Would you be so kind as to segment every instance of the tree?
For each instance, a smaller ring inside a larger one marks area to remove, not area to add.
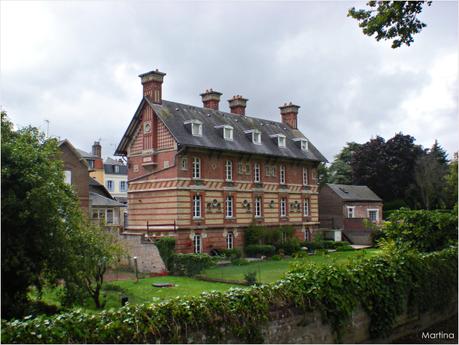
[[[446,182],[445,177],[447,170],[447,168],[440,163],[435,155],[431,153],[420,157],[416,162],[415,175],[415,180],[419,190],[421,204],[422,208],[429,210],[437,208],[441,208],[445,205],[444,200],[445,199],[444,192]]]
[[[455,204],[457,209],[458,201],[458,166],[457,151],[455,157],[450,163],[448,167],[448,171],[445,176],[446,184],[445,182],[444,192],[447,208],[453,208]]]
[[[72,230],[81,222],[82,216],[74,193],[71,187],[65,183],[62,162],[57,159],[59,151],[56,139],[45,140],[44,135],[35,128],[30,127],[14,132],[12,124],[8,119],[5,112],[1,113],[1,155],[2,199],[1,207],[2,215],[1,219],[2,231],[1,237],[2,257],[2,318],[21,316],[28,310],[27,290],[32,284],[40,288],[44,272],[58,272],[68,261],[68,239],[72,234]]]
[[[447,166],[448,162],[447,155],[446,151],[439,145],[437,140],[435,140],[435,141],[429,152],[432,156],[434,156],[439,163],[444,166]]]
[[[68,254],[72,256],[71,265],[66,268],[66,274],[61,278],[64,278],[66,289],[64,297],[64,303],[70,305],[74,303],[76,297],[81,304],[86,296],[90,296],[98,309],[105,305],[105,301],[100,302],[100,294],[104,278],[107,268],[119,261],[124,252],[120,244],[113,235],[100,227],[85,221],[76,229],[71,241],[72,252]],[[82,294],[81,287],[85,288]]]
[[[357,10],[353,6],[348,12],[348,16],[357,20],[365,35],[372,36],[376,34],[376,41],[383,39],[388,40],[392,40],[392,48],[398,48],[403,44],[409,45],[414,42],[413,35],[418,33],[427,25],[416,18],[422,11],[425,5],[430,6],[432,1],[370,1],[366,3],[369,9],[361,9]]]
[[[329,183],[329,168],[327,168],[326,164],[322,162],[318,165],[317,172],[317,173],[319,188],[320,188],[327,183]]]
[[[357,143],[353,142],[347,142],[346,145],[335,158],[329,169],[329,173],[330,175],[329,179],[330,183],[345,184],[352,184],[352,174],[351,159],[353,154],[361,145]]]

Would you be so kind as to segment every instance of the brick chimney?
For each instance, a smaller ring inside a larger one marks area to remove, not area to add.
[[[155,103],[161,104],[162,100],[162,87],[163,79],[166,74],[161,72],[156,69],[155,71],[151,71],[138,76],[141,78],[141,82],[143,86],[143,95],[149,97],[149,99]]]
[[[281,112],[281,117],[282,123],[289,125],[292,129],[297,129],[297,120],[298,110],[300,106],[292,104],[292,102],[288,103],[290,104],[284,103],[284,105],[279,107],[279,108]]]
[[[219,105],[220,97],[222,93],[210,89],[199,95],[202,97],[203,107],[216,110],[219,110]]]
[[[101,158],[101,146],[99,141],[95,141],[93,145],[92,146],[92,154],[100,158]]]
[[[228,100],[231,113],[240,115],[244,116],[245,114],[245,110],[248,99],[244,98],[240,95],[235,95],[237,96],[233,96],[233,98]]]

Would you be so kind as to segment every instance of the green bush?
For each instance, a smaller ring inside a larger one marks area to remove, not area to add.
[[[324,247],[322,243],[320,242],[314,242],[306,241],[299,244],[301,245],[299,246],[308,248],[308,251],[314,251],[318,249],[323,249]]]
[[[161,257],[168,271],[170,271],[171,267],[171,259],[175,251],[175,246],[176,242],[175,238],[169,237],[163,237],[165,238],[160,238],[156,240],[155,239],[155,244],[157,247]]]
[[[235,258],[231,260],[231,264],[237,266],[241,266],[248,265],[250,262],[247,260],[243,258]]]
[[[171,262],[170,271],[171,275],[186,276],[193,276],[198,274],[205,269],[214,266],[216,262],[216,258],[210,256],[206,254],[173,254],[170,261]]]
[[[457,298],[458,268],[457,248],[450,248],[437,252],[425,254],[402,250],[390,245],[378,256],[367,258],[363,257],[346,265],[320,265],[296,264],[279,282],[244,288],[233,288],[226,292],[206,292],[196,297],[181,297],[158,303],[127,305],[119,309],[95,313],[76,310],[55,316],[2,322],[2,343],[205,343],[223,343],[235,338],[242,343],[265,343],[262,331],[270,317],[270,311],[290,306],[302,313],[318,311],[336,333],[338,341],[357,306],[362,306],[370,318],[369,332],[373,338],[388,335],[397,317],[405,311],[405,305],[416,317],[418,312],[431,311],[440,312]]]
[[[254,272],[249,272],[245,273],[244,278],[245,282],[249,285],[255,285],[257,282],[256,271],[252,271]]]
[[[351,251],[356,250],[349,245],[341,245],[336,248],[336,251],[341,252],[347,251]]]
[[[295,252],[299,251],[301,247],[300,242],[297,238],[293,237],[286,240],[282,243],[280,244],[276,247],[278,250],[282,250],[285,255],[289,255],[290,256],[294,254]]]
[[[429,252],[445,248],[452,241],[457,241],[458,231],[457,223],[458,219],[456,212],[444,212],[438,211],[416,210],[402,209],[393,212],[389,218],[389,221],[384,223],[382,227],[383,237],[387,240],[392,240],[399,245],[406,245],[412,248],[425,252]]]
[[[236,248],[232,249],[224,249],[220,250],[220,254],[227,258],[233,259],[231,258],[240,258],[242,255],[242,253],[240,249]]]
[[[270,259],[273,261],[278,261],[282,260],[282,257],[279,255],[273,255]]]
[[[270,257],[274,255],[275,253],[275,247],[271,245],[250,245],[245,248],[245,254],[249,257],[265,256]]]

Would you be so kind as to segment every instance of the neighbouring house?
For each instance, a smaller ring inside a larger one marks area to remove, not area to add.
[[[121,203],[126,204],[127,202],[128,176],[128,169],[126,164],[124,164],[122,160],[115,160],[109,157],[105,160],[104,165],[104,177],[105,185],[108,190],[115,199]]]
[[[239,95],[228,99],[230,112],[219,110],[220,93],[211,89],[201,94],[203,106],[194,106],[162,99],[162,85],[165,74],[157,70],[140,75],[143,91],[142,99],[116,150],[115,155],[128,157],[128,223],[125,234],[146,239],[162,236],[172,236],[176,238],[176,252],[193,253],[209,252],[213,249],[241,247],[243,243],[244,231],[252,222],[271,228],[287,225],[294,227],[294,235],[302,240],[310,238],[311,234],[319,227],[317,165],[327,160],[297,127],[298,106],[291,103],[280,106],[280,122],[245,115],[247,99]]]
[[[60,158],[63,162],[64,167],[65,181],[73,186],[82,208],[87,215],[89,211],[89,189],[88,182],[89,174],[87,161],[83,158],[77,149],[66,139],[58,143],[60,150]]]
[[[370,237],[371,229],[366,222],[367,220],[377,224],[381,223],[383,214],[383,201],[371,189],[366,186],[362,186],[335,184],[326,184],[321,188],[319,196],[319,205],[320,223],[322,229],[334,229],[341,230],[344,237],[354,244],[371,244],[371,239]]]
[[[89,174],[91,177],[96,179],[99,183],[104,184],[104,166],[102,158],[102,148],[99,141],[95,141],[92,147],[92,152],[90,153],[84,151],[80,149],[77,150],[83,158],[88,162],[89,170]]]

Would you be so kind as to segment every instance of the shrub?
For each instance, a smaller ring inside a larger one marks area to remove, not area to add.
[[[206,254],[175,254],[170,258],[171,266],[170,271],[173,275],[184,276],[193,276],[199,274],[202,270],[206,269],[215,265],[216,259]]]
[[[388,240],[392,240],[399,245],[405,244],[415,249],[426,252],[430,252],[444,248],[449,245],[450,241],[457,241],[458,231],[457,222],[458,220],[456,212],[444,212],[438,211],[416,210],[403,209],[393,212],[388,221],[382,226],[383,237]]]
[[[336,251],[341,252],[347,251],[351,251],[356,250],[349,245],[341,245],[336,248]]]
[[[273,255],[270,259],[274,261],[278,261],[282,260],[282,257],[279,255]]]
[[[171,267],[171,259],[174,253],[175,249],[175,245],[176,241],[175,238],[169,237],[163,237],[165,238],[160,238],[155,241],[155,244],[157,247],[161,257],[168,271],[170,271]]]
[[[127,305],[119,309],[95,313],[75,310],[55,316],[2,322],[2,343],[222,343],[235,338],[242,343],[261,343],[265,341],[262,330],[270,316],[270,311],[291,306],[302,313],[318,311],[339,337],[357,306],[361,304],[370,318],[369,332],[373,338],[386,335],[391,329],[397,316],[403,313],[407,304],[414,314],[430,310],[440,312],[457,298],[458,268],[457,248],[450,248],[437,252],[424,254],[387,247],[382,255],[356,260],[346,265],[318,265],[298,264],[279,282],[240,289],[231,289],[226,292],[206,292],[197,297],[181,297],[158,303]],[[206,337],[197,337],[193,334],[201,334]]]
[[[249,272],[245,273],[244,278],[245,282],[249,285],[255,285],[257,282],[256,271],[252,271],[254,272]]]
[[[220,254],[226,257],[227,258],[233,259],[234,258],[240,258],[242,255],[242,253],[240,249],[235,248],[233,249],[224,249],[220,250]]]
[[[275,247],[271,245],[250,245],[245,248],[245,252],[247,256],[252,257],[262,256],[263,255],[269,257],[274,255],[275,253]]]
[[[277,247],[278,251],[280,249],[282,249],[285,255],[289,255],[290,257],[294,253],[300,250],[301,247],[300,242],[297,238],[293,237],[294,238],[290,238],[284,241],[284,243],[278,245]]]

